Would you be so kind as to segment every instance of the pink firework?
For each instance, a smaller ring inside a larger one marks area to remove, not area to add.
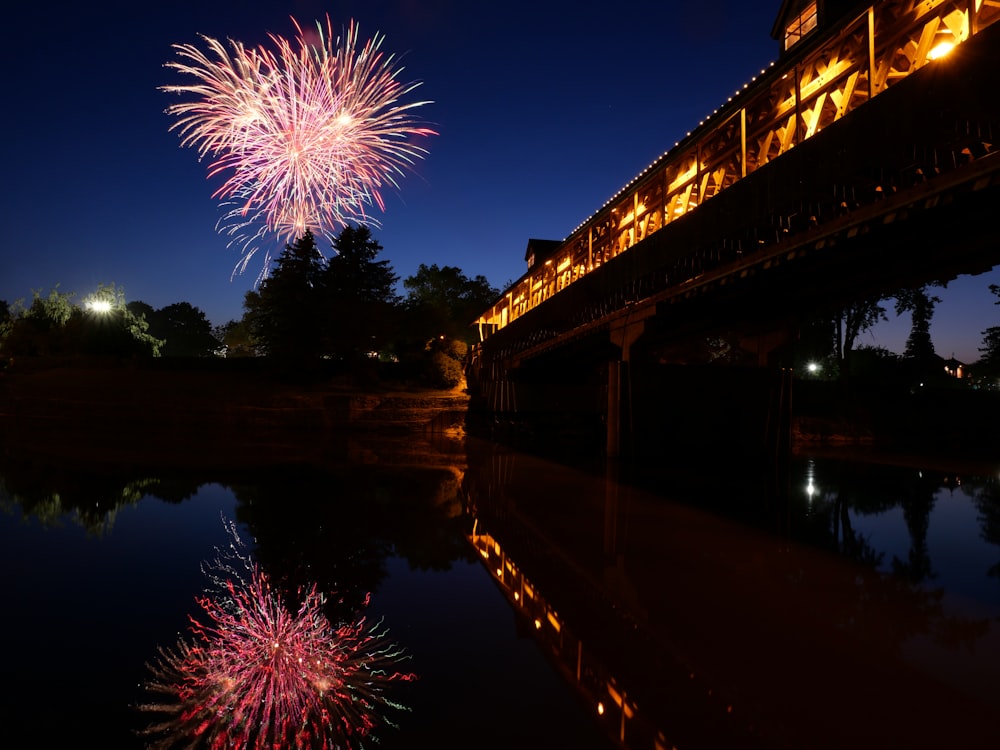
[[[386,719],[386,708],[403,708],[386,695],[391,683],[415,679],[414,674],[395,671],[395,664],[406,655],[385,640],[385,632],[365,626],[365,618],[334,628],[323,613],[325,599],[314,585],[303,593],[298,611],[288,610],[260,567],[246,557],[238,557],[249,571],[249,581],[236,574],[232,564],[216,564],[210,573],[219,590],[197,600],[207,618],[204,622],[192,617],[193,640],[181,639],[173,649],[161,648],[158,662],[149,666],[153,676],[145,688],[164,697],[158,702],[141,705],[140,710],[156,713],[163,717],[143,731],[155,748],[187,747],[222,748],[353,748]]]
[[[218,228],[235,239],[245,256],[237,267],[243,269],[259,244],[271,236],[288,243],[308,231],[328,238],[349,221],[374,224],[367,210],[374,204],[384,211],[383,188],[398,187],[396,179],[427,153],[414,141],[436,133],[413,118],[413,110],[429,102],[402,102],[420,83],[397,80],[401,70],[394,56],[380,51],[384,37],[378,34],[359,46],[359,29],[352,20],[344,36],[335,36],[329,16],[308,35],[293,17],[297,35],[293,41],[269,33],[273,48],[251,48],[230,40],[231,52],[218,40],[203,36],[208,52],[187,44],[173,46],[180,59],[166,66],[195,79],[192,83],[160,87],[164,91],[194,97],[165,110],[179,119],[170,127],[180,133],[182,146],[197,148],[200,158],[210,157],[209,177],[223,176],[225,181],[212,196],[221,200],[225,212]]]

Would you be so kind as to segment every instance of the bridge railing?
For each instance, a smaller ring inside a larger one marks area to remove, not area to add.
[[[798,43],[789,54],[754,79],[683,140],[643,171],[573,232],[550,255],[515,282],[477,322],[484,339],[621,254],[628,251],[819,132],[1000,19],[1000,4],[986,0],[885,0],[842,20],[837,27],[818,31],[812,41]],[[699,250],[692,248],[690,258],[679,247],[674,264],[680,273],[671,283],[683,283],[683,269],[689,267],[692,275],[705,266]],[[805,206],[798,217],[779,217],[773,231],[777,238],[790,229],[779,222],[819,222],[822,214]],[[730,250],[739,254],[767,241],[759,237],[732,237]],[[914,155],[913,170],[948,168],[934,155]],[[856,201],[855,186],[841,185],[835,202],[848,211]],[[869,187],[874,191],[889,189],[889,182],[873,178]],[[941,159],[954,159],[953,152],[944,151]]]

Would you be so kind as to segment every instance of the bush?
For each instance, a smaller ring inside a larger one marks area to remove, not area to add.
[[[432,387],[443,388],[455,388],[461,383],[464,372],[463,364],[442,351],[433,351],[431,355],[425,377],[426,384]]]

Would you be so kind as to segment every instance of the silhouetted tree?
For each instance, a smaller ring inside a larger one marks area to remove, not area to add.
[[[322,330],[323,315],[321,278],[324,270],[324,261],[311,232],[307,232],[293,244],[288,244],[277,259],[274,270],[260,285],[258,291],[249,291],[244,298],[245,319],[255,340],[264,354],[271,357],[301,360],[318,357],[325,351]]]
[[[389,262],[376,259],[383,248],[373,237],[369,228],[347,226],[332,241],[333,256],[327,261],[317,247],[314,236],[308,232],[293,244],[287,245],[270,275],[256,291],[247,292],[244,302],[245,313],[243,321],[249,329],[249,344],[267,356],[300,361],[326,358],[353,365],[368,360],[369,353],[382,350],[395,335],[398,322],[398,296],[394,290],[397,279]]]
[[[836,355],[842,375],[849,376],[851,369],[851,362],[856,343],[862,333],[871,330],[878,322],[887,320],[885,308],[881,304],[882,298],[859,300],[844,308],[836,318]]]
[[[67,344],[64,348],[69,353],[105,356],[158,356],[163,341],[148,333],[148,324],[144,317],[135,315],[127,306],[124,289],[112,284],[102,285],[90,296],[82,308],[74,308],[71,316],[64,327]]]
[[[928,294],[928,286],[905,290],[897,294],[895,309],[897,315],[907,312],[911,313],[911,328],[904,351],[904,357],[922,363],[934,360],[936,356],[930,334],[930,325],[933,315],[935,306],[941,301],[938,297]]]
[[[64,343],[63,329],[73,312],[74,307],[73,300],[74,294],[60,292],[57,284],[46,296],[42,296],[40,290],[32,290],[33,298],[30,306],[25,309],[21,303],[16,303],[10,313],[12,318],[4,343],[4,349],[7,354],[18,355],[44,355],[64,353]]]
[[[1000,326],[993,326],[982,331],[983,338],[982,343],[978,350],[982,355],[975,372],[978,378],[980,368],[984,376],[995,378],[1000,378]],[[995,284],[989,286],[990,292],[1000,298],[1000,286]],[[993,304],[1000,305],[1000,299]]]
[[[385,349],[395,336],[399,314],[399,298],[394,289],[398,279],[389,261],[376,259],[383,248],[375,239],[367,226],[346,226],[333,240],[332,247],[334,252],[321,276],[324,299],[324,317],[329,353],[355,363]]]
[[[74,294],[59,292],[57,286],[45,297],[35,290],[31,307],[13,310],[4,341],[4,353],[41,356],[61,355],[157,356],[161,342],[148,334],[146,320],[129,310],[126,305],[124,290],[112,284],[99,286],[97,291],[86,300],[83,308],[73,303]]]
[[[226,357],[248,357],[255,356],[257,347],[248,323],[245,318],[240,320],[231,320],[213,330],[213,335],[226,346]]]
[[[0,300],[0,374],[2,374],[9,368],[11,361],[5,354],[5,343],[10,330],[13,318],[10,311],[10,307],[6,300]]]
[[[149,324],[155,312],[155,309],[147,303],[140,300],[126,302],[126,308],[136,317],[144,318],[147,322]]]
[[[404,280],[404,286],[408,291],[404,304],[405,321],[400,330],[399,350],[406,370],[427,385],[438,388],[452,388],[461,384],[464,373],[465,358],[470,344],[478,340],[478,333],[470,324],[496,300],[500,293],[481,275],[470,279],[458,267],[420,264],[417,273]]]
[[[161,351],[161,356],[186,357],[202,357],[214,355],[220,344],[213,334],[211,324],[203,311],[187,302],[178,302],[156,310],[146,315],[150,334],[164,341]]]
[[[405,304],[411,319],[420,323],[414,336],[425,341],[443,336],[470,344],[477,340],[477,333],[471,326],[472,322],[491,305],[495,302],[500,292],[490,284],[482,274],[470,279],[458,267],[420,264],[417,273],[404,280],[404,286],[408,291]]]

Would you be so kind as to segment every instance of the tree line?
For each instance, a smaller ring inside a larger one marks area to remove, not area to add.
[[[955,381],[945,369],[949,362],[935,352],[930,330],[935,308],[942,300],[932,292],[935,287],[944,286],[939,281],[919,287],[900,289],[890,295],[857,300],[834,311],[804,322],[800,327],[799,338],[793,348],[793,370],[806,371],[806,362],[818,363],[827,378],[836,378],[845,381],[853,377],[878,378],[884,380],[909,380],[941,384]],[[962,364],[965,368],[965,380],[996,389],[1000,380],[1000,325],[982,330],[982,344],[978,350],[982,356],[975,362]],[[896,315],[910,313],[911,327],[902,353],[897,355],[881,347],[859,345],[863,334],[873,329],[879,322],[888,321],[886,305],[891,301]],[[989,285],[989,291],[999,298],[995,304],[1000,305],[1000,285]]]
[[[112,284],[102,287],[77,305],[74,294],[61,292],[57,287],[44,296],[36,290],[30,304],[0,302],[0,354],[7,358],[18,356],[224,357],[261,357],[288,372],[322,370],[374,377],[381,373],[438,387],[452,387],[461,381],[464,356],[475,335],[470,323],[500,295],[483,276],[468,277],[457,267],[420,264],[417,273],[402,281],[406,296],[397,293],[399,278],[388,261],[378,258],[383,249],[366,226],[346,226],[333,240],[328,259],[309,232],[284,248],[259,286],[245,294],[242,318],[214,327],[200,309],[184,301],[156,309],[142,301],[126,302],[124,290]]]
[[[452,387],[460,381],[467,348],[476,338],[471,324],[501,293],[482,276],[469,278],[457,267],[420,264],[417,273],[403,280],[404,296],[397,293],[399,278],[388,261],[379,258],[383,249],[367,226],[347,226],[332,239],[328,258],[310,232],[286,245],[259,286],[245,294],[242,318],[213,328],[202,311],[185,301],[157,309],[141,301],[126,302],[124,291],[114,285],[102,286],[79,306],[73,296],[54,289],[45,297],[36,291],[30,305],[0,301],[0,356],[99,355],[166,357],[256,357],[277,363],[287,371],[321,369],[375,377],[381,371],[436,386]],[[802,323],[790,363],[797,372],[806,372],[805,363],[820,363],[825,377],[846,378],[875,370],[895,378],[944,372],[931,340],[930,325],[937,302],[933,284],[851,304]],[[885,303],[894,299],[896,315],[909,312],[913,324],[902,356],[877,347],[857,346],[862,334],[887,318]],[[983,330],[982,358],[971,366],[976,380],[994,385],[1000,380],[1000,325]],[[708,343],[715,358],[723,362],[736,351],[723,340]],[[1000,285],[989,285],[990,292],[1000,299]]]

